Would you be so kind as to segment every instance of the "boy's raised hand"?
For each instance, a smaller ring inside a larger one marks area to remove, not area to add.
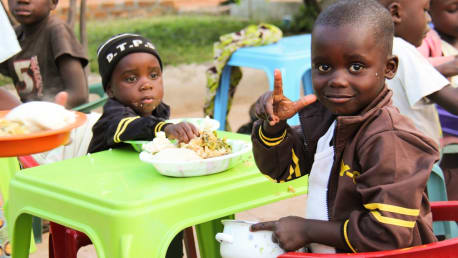
[[[165,131],[164,129],[167,138],[172,139],[176,139],[180,142],[183,142],[188,143],[190,140],[199,135],[199,131],[198,130],[192,123],[185,122],[181,122],[177,124],[170,124],[166,126]]]
[[[281,73],[279,69],[275,69],[274,74],[274,92],[268,92],[261,96],[257,101],[255,109],[257,117],[265,120],[269,120],[269,125],[273,126],[282,120],[286,120],[290,118],[296,114],[300,110],[306,106],[316,101],[316,96],[312,94],[305,96],[294,102],[289,99],[283,95],[282,82],[282,78]]]

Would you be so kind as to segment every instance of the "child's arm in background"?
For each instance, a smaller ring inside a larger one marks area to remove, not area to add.
[[[458,115],[458,88],[455,88],[450,85],[447,85],[440,90],[433,93],[427,96],[428,98],[449,112],[455,115]]]
[[[436,31],[432,29],[428,32],[426,37],[423,40],[422,45],[417,48],[417,49],[428,61],[432,65],[440,72],[443,76],[448,77],[454,76],[458,74],[458,56],[443,56],[442,45],[442,41],[439,35]]]
[[[450,56],[448,57],[452,59],[450,61],[440,64],[434,66],[440,73],[446,77],[450,77],[458,75],[458,55],[455,56]]]
[[[67,93],[68,91],[68,97],[67,108],[73,108],[82,104],[86,103],[88,99],[88,88],[86,76],[80,60],[71,56],[67,54],[65,54],[57,58],[56,62],[59,70],[60,75],[64,83],[64,88]]]
[[[0,110],[8,110],[13,108],[21,104],[20,100],[12,94],[5,89],[1,88],[0,89]]]

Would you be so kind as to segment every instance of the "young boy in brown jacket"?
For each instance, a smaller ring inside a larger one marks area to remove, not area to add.
[[[307,245],[313,252],[329,253],[342,252],[361,252],[396,249],[429,243],[436,241],[432,228],[432,217],[425,189],[433,164],[438,160],[438,148],[434,141],[420,133],[409,119],[401,115],[391,103],[392,92],[385,86],[385,79],[391,79],[396,73],[398,59],[391,54],[394,30],[389,12],[375,0],[342,0],[331,6],[320,14],[315,23],[312,35],[312,81],[318,101],[312,96],[307,96],[295,103],[283,96],[280,73],[275,73],[275,90],[261,96],[257,101],[256,112],[261,119],[256,122],[252,133],[253,151],[256,163],[261,172],[278,182],[288,181],[309,174],[309,190],[307,198],[307,211],[305,217],[286,217],[276,221],[259,223],[252,226],[252,230],[273,230],[273,239],[286,251],[296,250]],[[300,127],[290,128],[285,121],[297,112],[300,117]]]

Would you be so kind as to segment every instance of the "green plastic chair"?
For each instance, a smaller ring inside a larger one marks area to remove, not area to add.
[[[108,97],[105,92],[101,83],[96,83],[89,86],[89,93],[92,94],[96,94],[100,97],[97,100],[87,103],[81,105],[74,108],[73,109],[73,110],[85,113],[89,113],[92,110],[99,107],[104,105],[108,98]]]

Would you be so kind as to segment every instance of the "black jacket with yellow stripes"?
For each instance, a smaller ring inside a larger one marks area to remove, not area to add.
[[[166,119],[168,119],[170,115],[170,107],[164,103],[161,102],[158,107],[154,110],[150,116],[144,117],[139,116],[132,108],[124,105],[111,97],[104,106],[103,109],[103,114],[93,127],[93,136],[88,149],[88,153],[92,153],[114,148],[118,148],[127,144],[122,141],[133,140],[151,140],[155,137],[157,132],[163,131]]]
[[[306,107],[299,112],[301,125],[297,127],[286,126],[285,130],[277,135],[269,135],[262,129],[262,121],[256,122],[252,133],[253,151],[256,163],[261,172],[278,182],[288,181],[308,174],[312,166],[318,140],[326,132],[333,121],[337,120],[333,144],[335,152],[333,165],[328,183],[327,202],[329,220],[342,223],[342,240],[347,244],[347,248],[337,252],[362,252],[395,249],[430,243],[436,241],[432,228],[432,216],[425,188],[433,165],[439,158],[438,148],[434,141],[417,130],[410,119],[401,115],[391,103],[392,92],[385,87],[373,101],[356,116],[335,116],[318,101]]]

